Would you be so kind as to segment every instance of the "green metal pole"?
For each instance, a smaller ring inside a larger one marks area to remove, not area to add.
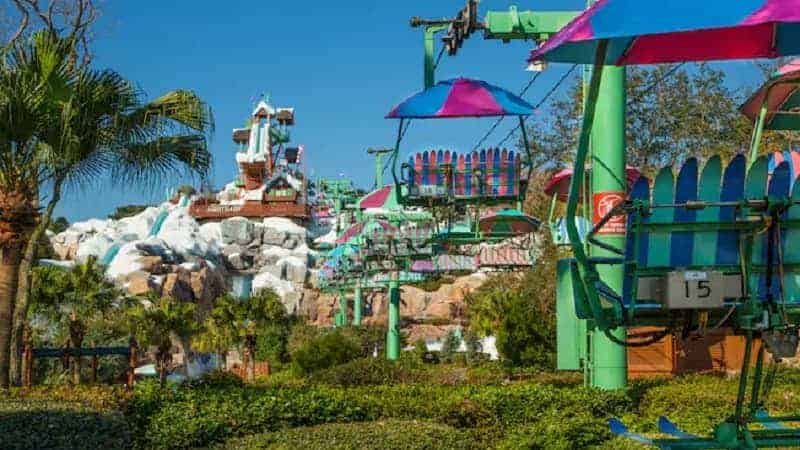
[[[603,72],[596,107],[595,121],[593,125],[591,139],[592,169],[591,175],[593,223],[595,223],[617,203],[625,199],[627,185],[625,167],[626,142],[625,138],[626,72],[623,67],[603,67]],[[617,389],[625,387],[627,382],[627,348],[611,341],[604,333],[596,332],[592,338],[592,386],[604,389]],[[624,215],[612,220],[597,234],[597,241],[623,250],[625,227]],[[624,268],[620,265],[600,265],[598,269],[599,276],[605,283],[617,292],[622,292]],[[609,251],[593,245],[590,251],[593,256],[617,256]],[[619,340],[625,340],[627,333],[626,328],[618,327],[611,332]]]
[[[376,170],[375,175],[376,185],[376,189],[381,189],[383,186],[383,162],[382,164],[383,154],[381,153],[375,153],[376,163]]]
[[[346,292],[342,290],[339,297],[339,321],[338,326],[344,326],[347,324],[347,320],[348,302]]]
[[[425,89],[432,87],[435,83],[435,72],[436,66],[434,58],[435,42],[435,34],[446,29],[447,25],[429,25],[425,27],[424,38],[424,49],[425,53],[424,58],[424,83]]]
[[[354,291],[353,319],[352,324],[355,326],[361,326],[363,301],[362,296],[361,281],[357,279]]]
[[[400,353],[400,331],[399,327],[400,317],[400,297],[398,273],[394,271],[389,283],[389,299],[388,322],[388,326],[386,344],[386,356],[388,360],[398,360]]]

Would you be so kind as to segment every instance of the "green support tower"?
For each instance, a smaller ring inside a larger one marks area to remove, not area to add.
[[[398,360],[400,353],[400,295],[398,275],[395,271],[392,275],[389,285],[389,298],[388,321],[388,326],[386,342],[386,357],[390,360]]]
[[[618,203],[625,199],[626,191],[625,156],[626,152],[625,133],[625,108],[626,100],[625,85],[626,69],[619,67],[605,67],[597,103],[596,119],[592,129],[591,140],[592,164],[591,181],[593,225]],[[613,342],[604,333],[592,333],[590,354],[591,358],[590,375],[590,382],[592,386],[604,389],[618,389],[626,386],[627,376],[627,356],[626,347]],[[596,237],[600,243],[619,249],[624,249],[625,231],[624,215],[616,220],[608,223]],[[607,265],[597,269],[602,281],[618,292],[622,291],[624,268],[620,265],[613,266]],[[616,256],[611,252],[593,244],[591,251],[591,256],[608,257]],[[616,338],[621,341],[626,340],[626,330],[620,327],[613,332]]]

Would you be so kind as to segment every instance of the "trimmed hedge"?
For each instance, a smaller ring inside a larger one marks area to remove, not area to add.
[[[37,389],[32,391],[12,390],[9,396],[0,399],[0,449],[85,449],[89,448],[102,449],[122,449],[131,448],[134,442],[132,429],[123,412],[129,394],[120,389],[75,387],[75,389]]]
[[[412,450],[476,450],[486,448],[486,443],[480,441],[475,433],[429,422],[415,421],[388,420],[372,422],[321,425],[314,427],[303,427],[233,439],[213,448],[219,450],[259,450],[263,449],[280,450],[306,449],[311,450],[393,450],[397,449]]]
[[[147,448],[181,448],[206,445],[236,436],[295,427],[318,425],[335,422],[361,422],[385,419],[402,419],[431,421],[462,429],[471,428],[509,428],[531,424],[564,411],[582,413],[603,419],[612,415],[620,415],[631,408],[631,402],[623,392],[605,392],[582,388],[561,388],[540,384],[514,384],[506,386],[469,386],[387,385],[351,388],[336,388],[325,386],[313,386],[302,388],[198,386],[180,388],[167,392],[147,386],[137,389],[134,411],[146,412],[137,421],[140,426],[141,446]]]

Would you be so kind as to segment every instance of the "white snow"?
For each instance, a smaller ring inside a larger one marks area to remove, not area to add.
[[[155,207],[149,207],[142,212],[134,216],[121,219],[115,223],[115,229],[124,234],[135,234],[138,239],[143,239],[148,236],[154,222],[160,211],[160,209]]]
[[[169,215],[164,222],[158,235],[172,250],[181,255],[188,255],[203,256],[218,253],[217,246],[204,238],[195,219],[189,216],[186,208],[175,208]]]
[[[81,222],[76,222],[71,225],[70,228],[81,233],[96,233],[105,231],[109,225],[107,220],[95,219],[91,219]]]
[[[122,279],[131,273],[142,269],[142,264],[138,261],[143,255],[140,250],[137,249],[136,242],[132,242],[123,245],[116,256],[107,269],[107,276],[113,279]]]
[[[290,281],[283,280],[268,272],[261,272],[254,276],[252,283],[252,292],[256,292],[261,289],[267,288],[271,288],[279,297],[283,298],[287,295],[295,292],[294,286]]]
[[[99,259],[103,257],[106,253],[114,244],[114,240],[110,237],[104,234],[95,234],[86,240],[80,243],[75,256],[78,261],[84,262],[91,256]]]
[[[198,230],[201,237],[208,242],[212,242],[216,243],[221,242],[222,239],[221,226],[220,222],[211,222],[200,225]]]
[[[263,219],[263,224],[268,228],[292,234],[305,236],[306,232],[305,228],[296,224],[291,219],[280,217],[271,217]]]

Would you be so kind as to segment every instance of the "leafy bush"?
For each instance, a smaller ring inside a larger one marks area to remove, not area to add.
[[[383,358],[366,357],[354,360],[347,363],[317,372],[310,378],[311,382],[317,384],[325,384],[344,387],[371,385],[394,384],[404,384],[417,382],[423,379],[422,371],[414,358],[401,358],[400,362],[387,360]]]
[[[533,425],[521,427],[510,432],[504,440],[498,444],[498,448],[512,450],[520,449],[553,450],[576,450],[589,448],[605,442],[612,437],[605,418],[592,416],[584,413],[574,414],[567,412],[549,414]]]
[[[481,449],[486,448],[484,444],[474,438],[476,434],[442,425],[428,422],[412,421],[388,420],[387,421],[341,424],[329,424],[312,427],[303,427],[271,433],[261,434],[231,440],[214,448],[237,450],[277,449],[293,450],[299,448],[312,450],[316,449],[335,450],[364,449],[382,450],[399,449],[409,450],[424,449],[458,450]]]
[[[149,412],[146,420],[140,421],[137,435],[142,439],[140,445],[146,448],[181,448],[206,445],[231,437],[291,427],[316,425],[334,422],[358,422],[385,419],[400,419],[433,421],[466,428],[484,427],[498,429],[531,426],[544,419],[564,411],[601,418],[621,415],[632,407],[624,392],[606,392],[582,388],[562,388],[532,383],[503,386],[450,386],[421,384],[401,385],[378,385],[344,388],[317,385],[298,387],[260,387],[249,385],[238,387],[183,386],[166,394],[148,387],[142,393],[137,386],[136,403]]]
[[[345,363],[361,356],[362,349],[356,340],[337,329],[314,338],[295,350],[292,354],[293,369],[299,373],[307,375],[317,371]]]

